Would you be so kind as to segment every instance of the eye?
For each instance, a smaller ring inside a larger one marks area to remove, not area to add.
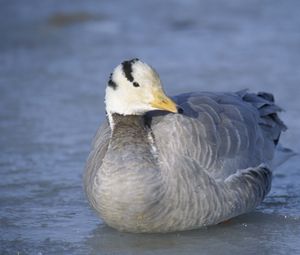
[[[135,82],[133,82],[133,86],[136,87],[140,87],[139,83]]]

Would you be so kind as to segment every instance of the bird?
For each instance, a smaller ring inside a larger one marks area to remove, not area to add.
[[[106,119],[96,133],[84,172],[84,189],[90,205],[107,225],[122,232],[143,233],[163,233],[196,229],[224,222],[236,216],[252,211],[260,204],[271,189],[272,172],[276,165],[274,156],[280,149],[279,143],[280,133],[288,128],[278,116],[281,108],[275,104],[273,94],[265,92],[251,93],[246,89],[236,92],[189,92],[169,98],[165,93],[159,76],[153,67],[138,59],[125,60],[115,68],[109,77],[105,93]],[[284,156],[282,162],[291,157],[291,149],[281,149]]]

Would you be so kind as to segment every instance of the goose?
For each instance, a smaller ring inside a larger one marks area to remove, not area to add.
[[[106,89],[105,100],[107,119],[99,128],[94,139],[91,151],[87,161],[84,176],[84,189],[90,205],[98,214],[106,224],[120,231],[139,233],[158,233],[196,229],[226,221],[236,216],[252,211],[259,205],[270,190],[274,165],[274,157],[281,132],[287,129],[277,114],[282,109],[275,104],[273,95],[265,92],[250,93],[246,90],[235,92],[192,92],[178,95],[171,98],[165,95],[158,73],[149,65],[138,59],[124,61],[114,69],[109,78]]]

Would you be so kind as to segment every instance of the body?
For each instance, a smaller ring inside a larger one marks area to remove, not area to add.
[[[272,176],[272,161],[280,133],[285,127],[276,114],[281,109],[275,105],[269,93],[253,94],[241,91],[236,93],[191,93],[175,96],[172,101],[183,113],[170,113],[159,111],[152,111],[141,114],[125,114],[112,112],[109,116],[108,121],[101,126],[96,135],[92,151],[89,157],[85,174],[85,189],[91,205],[107,224],[122,231],[137,232],[166,232],[192,229],[215,224],[254,209],[263,199],[270,189]]]

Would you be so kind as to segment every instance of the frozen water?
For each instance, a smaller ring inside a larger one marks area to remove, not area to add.
[[[169,95],[188,91],[203,90],[236,90],[248,88],[254,91],[269,91],[274,93],[278,104],[287,110],[281,116],[290,128],[280,139],[284,145],[300,152],[299,98],[300,94],[300,2],[296,0],[276,1],[196,0],[178,1],[129,1],[31,0],[23,1],[0,1],[0,149],[0,254],[215,254],[300,254],[300,176],[299,157],[295,157],[275,171],[272,190],[263,203],[255,212],[235,218],[231,222],[199,230],[162,235],[137,235],[120,233],[106,226],[89,208],[82,190],[82,173],[92,138],[99,124],[104,118],[103,96],[105,85],[112,68],[124,59],[138,57],[153,65],[160,74]]]

